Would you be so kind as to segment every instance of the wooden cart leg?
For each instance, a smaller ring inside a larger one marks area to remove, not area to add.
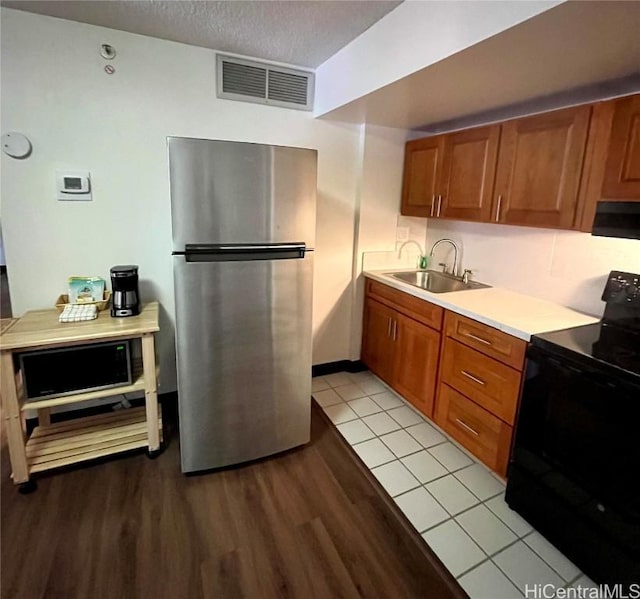
[[[0,361],[1,382],[0,392],[4,417],[14,484],[21,484],[29,481],[29,474],[26,455],[25,436],[22,425],[20,408],[18,398],[13,367],[12,351],[1,352]]]
[[[38,426],[49,426],[51,423],[50,417],[51,409],[49,408],[42,408],[37,410]]]
[[[153,334],[146,334],[142,336],[142,354],[145,388],[146,417],[149,451],[149,455],[153,457],[159,452],[160,448],[159,424],[157,394],[156,368],[154,342],[154,338]]]

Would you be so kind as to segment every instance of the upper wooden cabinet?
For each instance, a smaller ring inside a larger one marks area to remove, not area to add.
[[[503,124],[494,195],[493,220],[500,223],[555,228],[572,229],[574,224],[591,111],[591,107],[587,105],[509,121]]]
[[[463,130],[456,133],[411,141],[406,144],[402,206],[401,211],[403,215],[470,220],[489,220],[500,133],[500,125]]]
[[[495,125],[464,130],[411,141],[406,146],[403,195],[401,212],[406,215],[553,228],[591,231],[597,202],[601,200],[640,201],[640,93],[618,99],[549,112],[503,122]]]
[[[437,217],[481,221],[490,219],[492,198],[500,133],[500,125],[465,130],[444,136],[444,148],[438,188],[438,196]]]
[[[405,156],[402,202],[401,212],[405,215],[427,217],[434,215],[435,205],[437,194],[439,174],[442,167],[443,139],[440,135],[407,142]]]
[[[608,143],[601,197],[607,200],[633,200],[640,201],[640,94],[615,101],[612,125]]]

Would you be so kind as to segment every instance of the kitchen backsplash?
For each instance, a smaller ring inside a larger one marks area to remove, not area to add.
[[[604,307],[601,297],[607,275],[612,270],[640,273],[640,241],[636,240],[601,238],[577,232],[449,221],[427,220],[427,253],[436,240],[449,237],[462,245],[460,267],[471,269],[475,280],[553,301],[592,314],[601,315]],[[448,246],[440,246],[433,261],[436,265],[445,257],[450,264],[453,258]]]

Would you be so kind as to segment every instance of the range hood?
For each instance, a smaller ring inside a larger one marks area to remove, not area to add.
[[[591,234],[597,236],[612,237],[634,239],[640,239],[640,202],[636,201],[600,201],[597,205],[596,213]]]

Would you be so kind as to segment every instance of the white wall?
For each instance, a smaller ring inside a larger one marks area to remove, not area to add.
[[[163,307],[159,342],[162,392],[175,389],[170,207],[166,136],[171,135],[235,140],[316,148],[319,152],[316,267],[314,293],[314,363],[321,363],[348,358],[351,339],[351,293],[355,198],[359,159],[358,127],[314,120],[311,113],[216,99],[215,90],[215,55],[214,51],[3,8],[1,34],[2,130],[26,133],[34,146],[30,158],[18,161],[2,154],[2,225],[14,313],[53,306],[69,275],[97,275],[108,278],[110,266],[120,263],[139,263],[143,299],[158,299]],[[56,202],[54,185],[56,168],[87,169],[92,173],[93,201],[89,203]],[[116,47],[115,74],[108,76],[98,50],[103,42]]]
[[[364,282],[361,276],[364,255],[368,255],[370,259],[366,268],[384,267],[397,262],[397,249],[400,244],[396,241],[398,225],[409,230],[409,238],[415,240],[424,248],[426,232],[426,220],[399,216],[405,143],[410,132],[404,130],[367,125],[361,125],[361,160],[359,190],[357,201],[356,238],[354,253],[353,276],[356,283],[353,289],[353,307],[351,359],[358,359],[360,355],[364,290]],[[403,252],[403,258],[410,261],[416,254],[414,246],[409,245]],[[409,261],[405,266],[412,265]],[[375,258],[379,260],[376,265]]]
[[[531,0],[512,2],[489,0],[483,2],[439,0],[429,1],[407,0],[322,64],[316,71],[317,95],[315,109],[316,114],[321,115],[441,60],[562,3],[556,0]]]
[[[438,239],[448,237],[462,244],[462,266],[473,270],[473,279],[556,302],[590,314],[601,315],[605,304],[600,300],[607,276],[612,269],[640,274],[640,240],[634,240],[594,237],[586,233],[497,225],[434,220],[429,219],[427,234],[429,248]],[[451,264],[452,254],[446,245],[436,251],[436,265],[443,257]]]

